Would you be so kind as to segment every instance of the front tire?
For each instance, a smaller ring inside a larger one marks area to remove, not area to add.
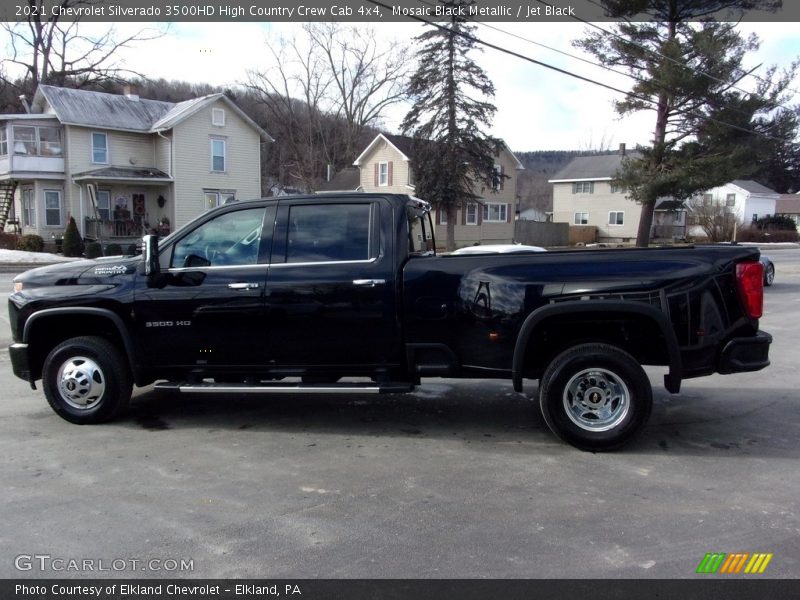
[[[132,393],[132,383],[129,368],[120,351],[107,340],[97,337],[78,337],[64,341],[53,349],[44,361],[42,381],[45,395],[50,405],[57,414],[66,420],[78,424],[89,424],[109,421],[127,408]]]
[[[648,419],[652,408],[652,391],[649,380],[638,362],[628,353],[615,346],[599,343],[577,345],[560,354],[550,363],[540,382],[540,407],[546,423],[556,436],[579,449],[590,451],[604,451],[616,449],[628,442],[642,430]]]

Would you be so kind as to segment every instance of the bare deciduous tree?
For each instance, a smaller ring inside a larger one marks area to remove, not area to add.
[[[265,41],[273,65],[267,69],[250,71],[247,87],[257,95],[267,112],[271,134],[277,139],[273,150],[280,153],[280,183],[292,183],[313,191],[329,164],[338,169],[351,164],[364,141],[365,132],[379,125],[386,108],[401,99],[406,72],[406,48],[395,44],[391,50],[382,50],[372,30],[344,26],[334,23],[305,24],[303,36]]]
[[[393,44],[390,49],[381,50],[374,30],[357,27],[344,28],[336,23],[313,23],[305,25],[304,29],[315,46],[324,54],[332,81],[330,102],[332,115],[345,121],[344,154],[349,157],[353,155],[366,127],[379,127],[382,114],[385,108],[403,99],[409,58],[407,45]]]
[[[735,234],[741,224],[735,211],[723,201],[704,196],[687,202],[689,223],[701,227],[709,241],[714,242],[731,241],[735,239]]]
[[[2,28],[7,36],[8,56],[0,61],[0,75],[5,83],[27,93],[34,91],[40,83],[64,86],[84,87],[110,81],[120,81],[128,77],[141,75],[123,66],[120,57],[120,50],[132,47],[138,42],[154,39],[164,34],[164,30],[146,29],[127,35],[120,35],[115,27],[111,26],[97,34],[87,33],[86,27],[78,19],[65,21],[58,15],[70,8],[88,7],[99,4],[101,0],[61,0],[55,4],[41,0],[26,0],[32,14],[25,22],[3,23]],[[14,72],[21,70],[25,74],[12,78]],[[60,10],[51,10],[55,6]]]
[[[319,178],[328,153],[322,146],[322,141],[329,133],[321,131],[326,122],[321,106],[325,104],[324,99],[331,84],[331,79],[323,60],[313,48],[300,42],[296,39],[279,38],[276,42],[269,39],[265,42],[274,66],[266,70],[249,72],[248,88],[257,94],[271,120],[271,134],[279,144],[272,150],[280,153],[280,172],[277,177],[282,184],[292,183],[307,189],[313,189],[315,180]]]

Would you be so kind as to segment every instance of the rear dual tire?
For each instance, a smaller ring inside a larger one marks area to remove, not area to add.
[[[539,397],[541,411],[547,425],[556,436],[577,448],[588,451],[605,451],[617,449],[627,443],[641,431],[649,418],[652,407],[652,391],[649,380],[639,363],[628,353],[615,346],[598,343],[576,345],[560,354],[551,362],[541,379]]]

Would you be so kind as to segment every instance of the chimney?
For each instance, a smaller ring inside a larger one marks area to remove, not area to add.
[[[29,114],[31,111],[30,105],[27,101],[25,94],[22,94],[18,97],[25,110],[25,112]]]
[[[620,143],[619,146],[619,153],[621,156],[625,156],[626,154],[626,144],[624,143]]]
[[[132,88],[130,84],[125,84],[123,87],[123,93],[127,99],[131,101],[138,102],[139,100],[139,95],[132,93]]]

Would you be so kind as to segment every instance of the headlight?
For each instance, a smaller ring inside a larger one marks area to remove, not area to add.
[[[14,292],[17,293],[22,291],[24,286],[23,287],[23,282],[16,282],[15,280],[14,285]]]

